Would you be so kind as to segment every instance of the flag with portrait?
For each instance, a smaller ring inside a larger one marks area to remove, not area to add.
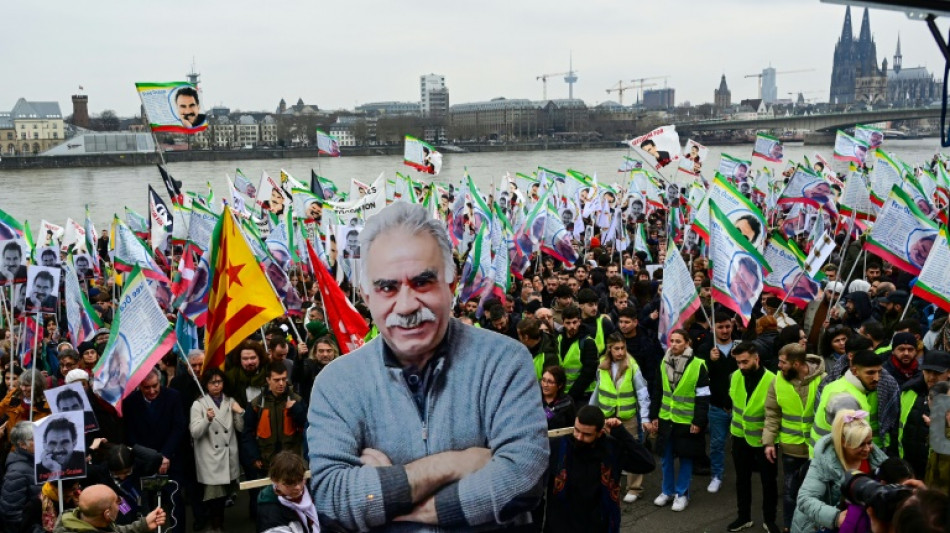
[[[895,185],[866,237],[864,248],[912,275],[918,275],[923,267],[937,239],[938,225],[924,214],[910,196],[898,186]]]
[[[748,326],[752,311],[758,301],[764,285],[764,278],[771,270],[766,260],[749,240],[731,221],[727,214],[720,209],[715,200],[710,200],[709,250],[712,273],[712,295],[715,300],[741,317],[743,324]]]

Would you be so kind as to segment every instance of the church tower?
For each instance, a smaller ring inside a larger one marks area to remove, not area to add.
[[[897,45],[896,48],[896,52],[893,58],[893,69],[896,75],[900,72],[902,64],[902,58],[900,40],[900,36],[898,35]]]
[[[723,73],[719,88],[714,91],[714,107],[720,110],[727,108],[731,105],[731,92],[728,88],[724,74]]]
[[[835,44],[829,101],[831,105],[853,102],[854,88],[854,78],[855,74],[853,61],[854,45],[850,6],[847,6],[844,23],[839,41]]]

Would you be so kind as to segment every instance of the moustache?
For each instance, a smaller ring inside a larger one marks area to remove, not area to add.
[[[395,313],[388,315],[385,322],[387,328],[395,327],[404,328],[413,328],[423,323],[437,320],[435,315],[429,308],[423,307],[413,313],[407,315],[403,315]]]

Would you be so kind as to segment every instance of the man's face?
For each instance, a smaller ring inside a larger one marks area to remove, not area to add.
[[[75,447],[75,443],[69,431],[65,430],[54,429],[45,434],[44,448],[54,461],[62,466],[66,464]]]
[[[322,215],[322,208],[318,202],[313,202],[307,206],[306,214],[307,218],[312,219],[320,219]]]
[[[7,250],[3,252],[3,265],[4,269],[10,272],[14,272],[20,264],[21,260],[21,255],[19,251],[15,250]]]
[[[866,271],[866,277],[869,282],[873,282],[879,280],[881,275],[881,271],[879,267],[868,267]]]
[[[836,281],[837,277],[837,270],[833,269],[829,269],[829,270],[824,271],[826,278],[827,281],[831,282]]]
[[[325,365],[330,363],[335,357],[335,353],[333,348],[329,344],[323,343],[317,343],[315,351],[315,355],[318,362]]]
[[[73,396],[71,396],[64,398],[57,398],[57,405],[60,411],[83,411],[84,407],[81,400]]]
[[[477,312],[479,302],[474,300],[468,300],[465,305],[465,309],[466,313],[473,313]]]
[[[282,395],[286,392],[288,380],[288,375],[286,371],[284,373],[278,374],[271,372],[266,379],[268,388],[273,395],[278,396]]]
[[[347,248],[351,253],[355,253],[359,248],[359,240],[357,232],[351,232],[346,236],[347,242]]]
[[[917,240],[911,247],[910,252],[910,258],[913,263],[922,266],[926,261],[935,240],[928,238]]]
[[[618,328],[624,336],[629,336],[635,334],[637,325],[637,321],[628,317],[619,317],[618,322]]]
[[[285,359],[289,351],[288,347],[285,343],[284,345],[277,345],[272,347],[271,354],[272,359],[277,360],[281,360]]]
[[[759,360],[758,356],[747,352],[743,353],[735,353],[733,355],[740,371],[748,372],[757,369],[759,365]]]
[[[798,377],[798,374],[796,366],[789,362],[785,355],[779,355],[778,360],[778,367],[781,372],[783,377],[788,381],[790,381]]]
[[[732,321],[726,320],[728,321],[717,322],[715,325],[716,339],[720,344],[724,344],[732,340],[733,326]]]
[[[904,365],[909,365],[915,358],[917,354],[916,351],[916,347],[907,344],[903,344],[893,348],[893,355]]]
[[[546,288],[549,293],[553,293],[556,289],[558,285],[558,279],[555,277],[551,277],[546,279],[544,283]]]
[[[740,165],[736,167],[734,176],[736,180],[741,181],[746,179],[748,171],[747,167],[743,165]]]
[[[940,372],[926,369],[922,371],[925,382],[927,385],[928,389],[933,387],[936,383],[950,379],[950,369]]]
[[[433,237],[424,234],[408,235],[398,235],[394,232],[384,232],[373,242],[366,259],[369,289],[364,298],[384,339],[397,356],[406,358],[429,357],[446,333],[453,298],[451,285],[446,281],[445,264],[441,250]]]
[[[652,143],[651,143],[644,146],[643,145],[643,150],[648,153],[655,158],[658,158],[659,156],[657,147]]]
[[[53,253],[43,253],[41,257],[42,266],[47,267],[51,267],[55,266],[56,260],[56,255]]]
[[[50,294],[52,290],[52,284],[49,280],[41,278],[37,278],[34,283],[34,296],[37,300],[42,301],[47,298]]]
[[[570,288],[572,292],[576,294],[580,287],[580,284],[577,279],[573,278],[569,278],[567,282],[568,287]]]
[[[755,274],[741,264],[736,274],[736,278],[734,286],[736,293],[737,300],[741,302],[746,302],[754,298],[756,294],[757,279]]]
[[[868,367],[856,366],[852,366],[852,371],[862,384],[868,391],[873,391],[877,389],[882,370],[882,366],[874,366]]]
[[[78,259],[77,258],[76,265],[77,269],[84,271],[89,269],[89,263],[87,259],[83,257],[82,257]]]
[[[160,379],[150,374],[145,380],[143,380],[139,387],[146,400],[153,401],[157,398],[160,392]]]
[[[249,373],[256,372],[260,364],[260,359],[255,351],[250,349],[241,350],[240,361],[242,369]]]
[[[597,303],[584,303],[579,305],[582,312],[583,318],[592,318],[597,316],[598,308]]]
[[[624,296],[620,296],[614,299],[614,307],[619,311],[625,309],[628,305],[628,299]]]
[[[606,274],[608,279],[615,276],[619,275],[618,265],[608,265],[606,269]]]
[[[277,188],[272,188],[270,196],[270,202],[271,211],[276,212],[280,212],[283,206],[284,200],[283,196]]]
[[[176,99],[179,117],[185,122],[193,126],[199,111],[199,106],[197,100],[192,96],[179,94]]]
[[[585,447],[590,447],[603,434],[603,430],[598,431],[595,426],[582,424],[577,418],[574,425],[573,436],[576,443]]]
[[[497,331],[505,331],[508,327],[508,315],[504,313],[500,318],[496,319],[491,322],[493,328]]]
[[[588,277],[588,273],[586,269],[582,268],[578,268],[575,272],[575,273],[574,277],[579,281],[583,283]]]
[[[189,364],[193,371],[196,376],[201,376],[202,369],[203,363],[203,356],[198,356],[196,355],[189,359]]]
[[[747,220],[743,219],[736,222],[735,226],[740,232],[744,236],[750,241],[748,242],[754,243],[755,233],[753,229]]]
[[[571,338],[575,337],[578,333],[581,323],[581,318],[573,318],[571,319],[564,319],[563,322],[564,331],[567,336]]]

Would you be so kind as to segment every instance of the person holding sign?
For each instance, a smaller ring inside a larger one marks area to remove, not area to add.
[[[166,514],[164,510],[159,507],[155,509],[145,517],[131,525],[121,526],[114,524],[119,512],[120,498],[112,489],[105,485],[93,485],[83,490],[79,498],[79,504],[77,508],[63,514],[56,523],[53,531],[60,532],[81,532],[112,531],[118,533],[143,533],[147,531],[152,531],[165,524]]]
[[[43,448],[36,467],[37,481],[50,481],[69,476],[85,473],[85,458],[84,453],[76,448],[79,439],[83,434],[78,432],[76,426],[67,418],[52,414],[43,431]]]

